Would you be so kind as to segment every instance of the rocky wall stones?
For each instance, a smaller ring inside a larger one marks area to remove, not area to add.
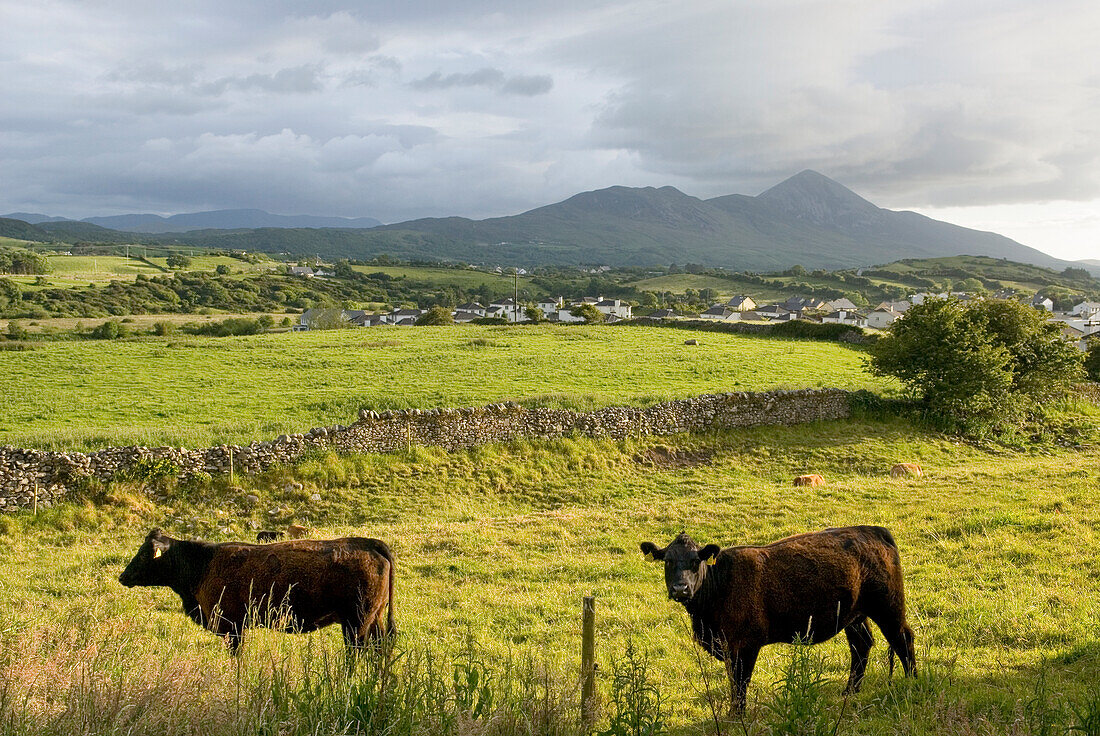
[[[374,412],[363,409],[352,426],[316,427],[303,434],[283,435],[271,441],[257,441],[243,446],[223,445],[197,450],[167,447],[113,447],[89,453],[65,452],[0,447],[0,511],[52,505],[90,479],[106,482],[126,478],[138,480],[169,475],[181,480],[204,475],[255,474],[273,466],[294,463],[313,450],[333,449],[345,453],[390,453],[414,444],[437,446],[452,450],[524,438],[553,438],[571,435],[619,438],[635,435],[659,435],[760,425],[786,425],[848,417],[850,393],[836,388],[754,393],[743,392],[707,395],[662,403],[644,408],[617,406],[587,412],[542,408],[526,408],[511,401],[472,408]]]

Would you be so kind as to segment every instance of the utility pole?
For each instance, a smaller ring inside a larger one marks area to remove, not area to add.
[[[514,293],[513,322],[518,323],[518,266],[514,270]]]

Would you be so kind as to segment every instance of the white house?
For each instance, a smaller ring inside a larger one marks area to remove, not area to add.
[[[618,299],[600,299],[594,306],[603,314],[616,317],[620,319],[630,319],[632,316],[632,307]]]
[[[734,310],[724,305],[716,304],[700,314],[700,318],[703,319],[718,321],[739,321],[742,313]]]
[[[755,310],[757,306],[756,302],[751,297],[744,295],[739,295],[730,299],[725,306],[735,311],[742,312]]]
[[[306,266],[293,266],[288,268],[288,274],[291,275],[307,277],[313,277],[315,274],[314,270],[310,267]]]
[[[867,320],[857,313],[844,310],[838,310],[822,317],[822,323],[832,323],[863,327],[867,326]]]
[[[555,300],[549,299],[545,299],[537,303],[537,307],[541,310],[544,315],[548,316],[564,307],[564,298],[560,296]]]
[[[902,316],[901,313],[889,308],[885,309],[879,308],[869,313],[866,319],[866,326],[877,329],[885,329]]]
[[[1100,303],[1085,301],[1074,306],[1070,312],[1071,315],[1086,318],[1090,318],[1100,313]]]
[[[857,309],[857,305],[846,298],[842,297],[825,303],[820,308],[830,311],[852,311]]]
[[[1050,298],[1045,297],[1038,293],[1031,299],[1031,304],[1034,308],[1049,312],[1053,312],[1053,302]]]
[[[502,300],[492,302],[486,312],[486,316],[491,316],[502,317],[513,323],[519,322],[528,321],[525,312],[525,306],[516,302],[511,298],[507,298]]]
[[[457,312],[464,312],[471,313],[479,317],[483,317],[486,316],[486,308],[478,302],[469,302],[457,306],[455,310]]]

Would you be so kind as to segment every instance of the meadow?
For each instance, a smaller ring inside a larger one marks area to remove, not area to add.
[[[37,343],[27,352],[0,351],[0,382],[14,389],[0,393],[0,444],[82,450],[120,444],[195,446],[266,439],[315,426],[354,422],[361,407],[375,410],[474,406],[511,399],[528,405],[583,409],[618,404],[643,405],[703,393],[825,386],[893,391],[895,384],[866,375],[860,349],[835,343],[760,338],[637,326],[466,326],[359,329],[274,334],[232,338],[169,337],[110,341],[66,341]],[[684,346],[685,336],[698,337],[700,345]]]
[[[0,518],[0,733],[246,734],[431,733],[579,733],[575,688],[582,596],[596,596],[598,687],[603,709],[596,733],[648,733],[616,725],[615,683],[634,682],[628,713],[659,714],[657,734],[927,734],[1062,733],[1100,717],[1100,646],[1095,629],[1100,612],[1098,448],[1020,452],[982,449],[917,429],[897,418],[861,416],[849,421],[622,441],[579,439],[527,442],[452,453],[422,447],[389,456],[320,455],[296,468],[197,487],[160,487],[169,499],[156,506],[136,483],[89,492],[85,502]],[[642,560],[639,541],[665,543],[683,529],[701,543],[759,543],[798,532],[854,523],[882,524],[894,530],[905,566],[909,619],[916,633],[919,678],[890,678],[879,633],[862,694],[841,697],[849,656],[842,638],[809,648],[765,647],[754,677],[746,719],[727,719],[724,671],[692,643],[684,609],[666,599],[661,568]],[[370,666],[349,677],[340,668],[340,634],[333,628],[303,636],[253,630],[237,660],[181,613],[178,597],[167,589],[125,589],[115,580],[151,526],[160,526],[176,537],[249,539],[257,528],[281,528],[292,521],[309,525],[319,537],[359,533],[388,540],[398,560],[396,700],[380,703]],[[890,479],[887,470],[897,459],[923,463],[925,479]],[[791,488],[791,475],[812,470],[828,478],[822,489]],[[1077,409],[1096,422],[1100,409],[1089,405]]]
[[[353,265],[352,270],[365,274],[384,273],[394,278],[403,278],[411,281],[424,282],[439,286],[454,286],[470,291],[475,290],[482,286],[488,286],[495,291],[510,289],[515,282],[512,275],[502,275],[478,270],[406,265],[395,266],[369,265]],[[530,279],[526,277],[518,277],[518,284],[522,287],[529,285]]]

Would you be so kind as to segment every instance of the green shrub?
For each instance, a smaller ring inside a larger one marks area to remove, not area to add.
[[[107,320],[92,330],[89,334],[94,339],[118,339],[130,336],[131,332],[129,327],[116,320]]]
[[[953,428],[980,434],[993,427],[1014,424],[1046,402],[1063,394],[1081,374],[1081,353],[1042,312],[1016,302],[993,300],[965,303],[954,300],[933,299],[913,307],[891,326],[886,336],[870,346],[869,368],[873,374],[897,377],[923,405],[928,412]]]
[[[454,324],[453,316],[450,310],[442,306],[433,306],[425,313],[416,319],[415,324],[418,326],[441,325],[449,325]]]
[[[1100,381],[1100,340],[1093,340],[1088,350],[1084,363],[1085,370],[1089,378],[1094,381]]]

